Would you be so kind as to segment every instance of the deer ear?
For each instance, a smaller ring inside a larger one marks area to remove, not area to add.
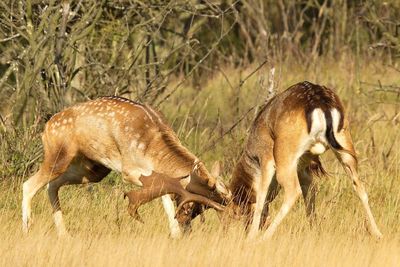
[[[199,170],[200,166],[200,163],[202,163],[198,160],[196,160],[193,165],[191,173],[191,175],[193,174],[197,174]]]
[[[215,161],[212,166],[211,171],[211,175],[216,178],[217,177],[219,177],[221,172],[221,168],[220,163],[219,161]]]

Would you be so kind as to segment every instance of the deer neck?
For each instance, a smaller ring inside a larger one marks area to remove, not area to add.
[[[254,184],[256,173],[260,171],[259,167],[255,164],[249,161],[245,152],[236,165],[234,170],[229,188],[232,193],[234,203],[239,205],[250,204],[255,202],[255,195]]]
[[[154,166],[154,170],[157,172],[163,173],[171,177],[179,177],[189,175],[194,163],[198,159],[184,147],[179,143],[174,144],[165,144],[160,147],[153,159]]]

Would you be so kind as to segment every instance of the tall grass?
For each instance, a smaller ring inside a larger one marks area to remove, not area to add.
[[[24,135],[18,134],[6,142],[13,142],[12,150],[2,142],[0,156],[10,161],[0,163],[2,177],[0,187],[0,266],[48,265],[79,266],[127,265],[152,266],[158,265],[169,266],[248,266],[397,266],[400,261],[400,235],[399,231],[400,193],[399,113],[400,109],[399,89],[400,79],[399,70],[380,62],[359,62],[358,67],[350,57],[341,61],[321,60],[310,66],[285,62],[277,64],[276,78],[278,92],[298,81],[307,80],[334,88],[343,101],[350,118],[353,138],[359,157],[360,174],[366,184],[372,209],[384,236],[384,240],[376,241],[367,234],[364,212],[360,202],[354,193],[349,180],[330,152],[323,156],[323,162],[331,176],[316,181],[318,189],[316,213],[318,221],[311,229],[305,216],[303,203],[299,201],[270,241],[246,240],[241,223],[233,223],[227,230],[221,226],[214,211],[207,211],[205,224],[195,220],[192,233],[179,240],[170,240],[166,217],[158,200],[152,202],[139,210],[146,223],[141,224],[131,219],[126,211],[127,204],[122,197],[122,192],[131,186],[121,183],[118,174],[109,175],[102,183],[90,187],[84,186],[62,187],[60,195],[66,224],[73,238],[57,239],[51,216],[51,208],[45,191],[40,192],[33,200],[34,225],[29,236],[22,235],[20,218],[21,184],[37,167],[37,163],[27,168],[23,163],[35,149],[28,147],[39,147],[39,134]],[[183,143],[209,165],[217,158],[223,162],[224,169],[223,176],[229,182],[231,170],[240,153],[254,115],[254,110],[210,149],[206,149],[230,128],[251,107],[263,103],[266,93],[258,81],[269,72],[264,69],[254,75],[242,86],[238,87],[239,81],[256,67],[251,67],[245,71],[227,67],[222,72],[217,73],[199,90],[187,85],[181,87],[169,100],[159,107],[177,132]],[[281,201],[280,197],[272,204],[272,217],[276,213]],[[10,153],[25,151],[21,156],[10,160]],[[27,170],[13,173],[12,168]]]

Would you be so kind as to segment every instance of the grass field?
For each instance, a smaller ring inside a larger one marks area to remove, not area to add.
[[[323,156],[323,163],[331,176],[316,181],[318,189],[316,225],[310,229],[305,215],[303,202],[299,201],[283,222],[272,239],[267,241],[247,240],[240,223],[233,223],[225,231],[220,224],[214,211],[207,211],[205,224],[195,219],[192,233],[178,240],[169,239],[168,222],[158,199],[140,209],[145,224],[141,224],[132,220],[126,212],[127,203],[122,199],[123,191],[131,187],[122,183],[118,174],[109,175],[102,183],[91,186],[72,186],[61,189],[61,202],[67,227],[73,237],[66,239],[57,238],[51,215],[51,209],[45,189],[33,199],[34,224],[30,235],[24,236],[21,230],[21,184],[33,170],[20,177],[13,176],[11,170],[23,165],[21,161],[30,159],[28,154],[11,160],[8,167],[9,177],[2,177],[0,185],[0,266],[124,266],[128,265],[141,266],[400,266],[400,149],[400,104],[399,89],[400,81],[400,71],[377,61],[362,62],[357,66],[351,58],[335,61],[321,61],[307,68],[301,65],[285,63],[277,65],[276,79],[278,92],[299,81],[308,80],[334,88],[343,101],[350,118],[353,138],[359,157],[359,170],[368,190],[370,203],[378,224],[384,235],[383,240],[377,241],[368,235],[362,206],[352,189],[350,182],[330,151]],[[223,175],[228,183],[232,168],[243,146],[247,130],[254,116],[254,111],[250,112],[241,123],[210,150],[204,151],[251,107],[262,103],[266,93],[260,86],[259,77],[269,73],[263,70],[253,76],[238,90],[239,77],[245,78],[255,67],[242,72],[229,68],[211,78],[200,92],[187,85],[182,87],[166,102],[160,107],[184,143],[209,166],[217,159],[222,160],[224,167]],[[28,135],[22,135],[11,141],[16,149],[23,147],[28,151],[29,144],[38,144],[40,124]],[[279,197],[272,206],[272,216],[276,213],[281,201]],[[4,149],[0,151],[4,160],[10,151]]]

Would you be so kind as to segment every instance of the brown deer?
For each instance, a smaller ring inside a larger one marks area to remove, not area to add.
[[[313,174],[325,174],[318,157],[328,149],[331,148],[351,179],[353,186],[365,209],[369,222],[369,229],[372,234],[379,238],[383,237],[376,224],[369,205],[366,191],[357,171],[357,160],[349,129],[349,124],[338,96],[330,89],[306,81],[294,85],[274,97],[264,105],[258,114],[253,124],[243,153],[234,170],[230,186],[233,197],[232,206],[235,213],[245,216],[248,220],[249,225],[249,238],[257,235],[259,228],[265,228],[268,214],[268,204],[273,200],[277,193],[276,182],[284,189],[284,199],[281,208],[264,233],[263,238],[271,237],[281,222],[288,213],[298,198],[302,194],[306,203],[306,215],[312,215],[314,210],[315,191],[312,185]],[[276,180],[272,178],[276,175]]]
[[[182,203],[195,201],[218,210],[222,210],[223,206],[230,198],[230,193],[222,182],[208,172],[203,163],[181,144],[174,132],[167,124],[162,115],[150,107],[121,97],[103,97],[98,99],[82,103],[68,108],[54,115],[46,124],[42,138],[44,149],[44,159],[37,173],[28,179],[23,185],[22,215],[24,232],[28,232],[31,222],[31,200],[40,188],[47,184],[49,197],[54,213],[54,219],[57,230],[61,236],[67,233],[63,221],[58,192],[60,187],[64,185],[94,182],[99,182],[112,170],[120,172],[124,181],[143,187],[142,191],[127,193],[130,200],[130,210],[161,195],[163,204],[168,216],[172,236],[180,236],[179,222],[175,219],[174,205],[169,194],[179,195]],[[135,210],[132,214],[137,217]]]

